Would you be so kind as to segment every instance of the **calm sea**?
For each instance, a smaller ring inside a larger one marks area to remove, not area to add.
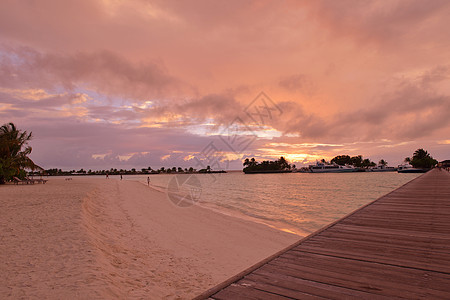
[[[273,174],[250,174],[246,175],[240,172],[230,172],[225,174],[165,175],[150,175],[151,185],[161,190],[166,190],[169,184],[173,184],[175,176],[179,176],[177,182],[181,185],[183,178],[194,176],[194,184],[200,194],[199,205],[231,215],[263,223],[276,228],[304,235],[315,231],[389,192],[415,178],[421,174],[400,174],[396,172],[374,173],[370,172],[364,173],[317,174],[303,173]],[[137,180],[146,183],[147,176],[125,176],[127,180]]]

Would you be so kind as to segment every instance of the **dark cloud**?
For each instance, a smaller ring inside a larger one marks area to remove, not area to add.
[[[439,67],[424,73],[421,77],[412,79],[401,79],[396,85],[394,90],[382,95],[383,98],[374,100],[374,104],[369,107],[336,116],[331,125],[335,134],[340,132],[361,137],[367,140],[375,138],[392,138],[401,139],[405,138],[412,139],[427,137],[442,129],[448,129],[450,121],[446,116],[450,110],[450,95],[437,93],[434,85],[449,77],[449,72],[447,68]]]
[[[433,68],[424,74],[421,78],[421,82],[423,87],[428,88],[432,86],[435,87],[435,84],[441,82],[446,81],[446,84],[448,84],[450,77],[450,69],[449,65],[441,65],[443,66],[438,66],[434,68]]]
[[[173,93],[180,91],[183,84],[175,78],[169,75],[162,65],[157,63],[145,63],[135,64],[123,57],[108,51],[85,53],[79,53],[68,55],[41,53],[35,50],[24,47],[12,49],[0,49],[4,53],[0,58],[0,81],[3,87],[18,88],[43,88],[49,90],[55,90],[62,87],[67,90],[73,90],[77,88],[89,89],[99,93],[117,97],[119,96],[131,98],[137,101],[164,95],[166,99]]]
[[[30,115],[30,112],[24,110],[12,109],[2,109],[4,110],[0,110],[1,121],[2,120],[6,121],[4,123],[10,122],[10,120],[15,120],[26,117]]]
[[[369,141],[386,138],[405,139],[413,139],[427,137],[440,130],[449,129],[450,121],[447,115],[450,110],[450,95],[439,93],[436,85],[444,83],[449,79],[450,71],[447,66],[439,66],[423,73],[421,76],[410,78],[398,78],[392,88],[387,87],[386,91],[377,96],[368,107],[356,107],[346,106],[340,111],[329,115],[326,119],[319,114],[307,113],[298,102],[283,102],[279,104],[283,111],[283,115],[274,123],[276,128],[285,133],[299,133],[301,137],[308,140],[315,139],[323,140],[332,138],[336,142],[356,140],[363,141]]]
[[[48,110],[58,108],[60,108],[65,105],[71,105],[84,102],[87,95],[84,95],[80,93],[71,93],[57,94],[53,95],[51,94],[47,94],[43,91],[41,91],[40,95],[33,95],[33,90],[12,90],[8,92],[0,92],[0,103],[9,104],[18,109],[33,109]]]
[[[309,77],[303,74],[298,74],[294,75],[285,77],[279,81],[279,85],[285,89],[291,92],[295,92],[299,91],[306,95],[311,96],[314,92],[315,88],[313,83]]]
[[[336,1],[319,0],[319,1],[303,1],[314,20],[321,23],[337,37],[346,37],[351,38],[362,43],[374,43],[378,44],[395,43],[396,46],[400,46],[402,41],[414,36],[420,35],[423,38],[422,43],[431,39],[435,40],[437,36],[443,37],[447,34],[449,30],[443,29],[445,18],[435,19],[438,15],[442,16],[450,13],[450,3],[444,0],[426,1],[415,0],[413,1],[391,1],[387,2],[373,1],[356,1],[352,0]]]
[[[237,117],[244,113],[244,107],[236,100],[232,94],[227,93],[225,94],[212,94],[201,97],[168,104],[158,105],[143,111],[144,115],[151,117],[155,117],[179,115],[181,116],[182,120],[189,121],[188,124],[200,123],[207,120],[212,120],[217,125],[226,125],[232,122]]]

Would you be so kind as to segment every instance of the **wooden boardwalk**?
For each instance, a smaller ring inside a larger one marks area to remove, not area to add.
[[[309,236],[293,245],[199,296],[198,299],[387,299],[395,298],[418,299],[450,299],[450,176],[448,172],[435,169],[419,177],[405,185],[361,208],[344,218]]]

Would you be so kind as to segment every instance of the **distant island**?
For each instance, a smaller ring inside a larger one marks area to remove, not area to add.
[[[280,157],[280,159],[273,161],[263,161],[259,163],[253,158],[250,159],[246,158],[243,164],[244,168],[243,169],[244,174],[266,173],[291,173],[293,168],[294,170],[296,165],[291,165],[286,161],[284,157]]]
[[[70,170],[66,171],[56,168],[44,170],[44,173],[49,176],[61,176],[84,175],[139,175],[162,174],[203,174],[224,173],[228,173],[223,170],[213,171],[210,166],[206,166],[208,167],[198,170],[192,167],[188,168],[175,167],[169,168],[162,167],[155,170],[150,167],[138,170],[134,168],[129,170],[112,168],[108,170],[87,170],[82,169],[78,170]]]
[[[243,172],[247,174],[264,173],[280,173],[303,172],[311,172],[311,165],[309,168],[305,167],[297,170],[295,165],[290,165],[283,156],[277,160],[273,161],[266,161],[258,162],[253,158],[250,159],[246,158],[243,164]],[[352,166],[351,171],[364,171],[370,167],[374,167],[377,165],[368,159],[364,159],[361,155],[351,157],[348,155],[340,155],[335,157],[329,162],[324,159],[320,160],[320,163],[324,165],[329,165]],[[387,163],[383,160],[381,160],[380,163],[386,165]]]
[[[439,163],[425,150],[421,148],[415,151],[412,157],[405,158],[404,164],[397,167],[388,167],[388,162],[382,159],[377,164],[369,159],[365,158],[361,155],[352,156],[346,155],[338,155],[329,161],[322,159],[314,165],[297,169],[295,165],[290,165],[283,156],[274,161],[266,161],[258,162],[253,158],[246,158],[243,163],[243,171],[245,174],[268,173],[290,173],[294,172],[311,173],[336,173],[359,172],[390,172],[397,171],[400,173],[421,173],[429,170]]]
[[[330,161],[330,162],[341,166],[348,165],[352,166],[356,168],[366,169],[371,167],[375,167],[376,163],[367,158],[363,158],[363,156],[359,155],[351,157],[348,155],[339,155],[335,157]],[[379,164],[383,165],[387,165],[387,161],[386,163],[383,159],[381,160],[380,160]]]

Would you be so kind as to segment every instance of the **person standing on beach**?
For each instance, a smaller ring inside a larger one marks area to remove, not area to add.
[[[150,177],[148,175],[147,179],[147,183],[149,187],[150,180]]]
[[[123,178],[121,173],[120,176],[120,180],[124,179]]]
[[[109,179],[109,176],[110,175],[106,174],[106,179]]]

